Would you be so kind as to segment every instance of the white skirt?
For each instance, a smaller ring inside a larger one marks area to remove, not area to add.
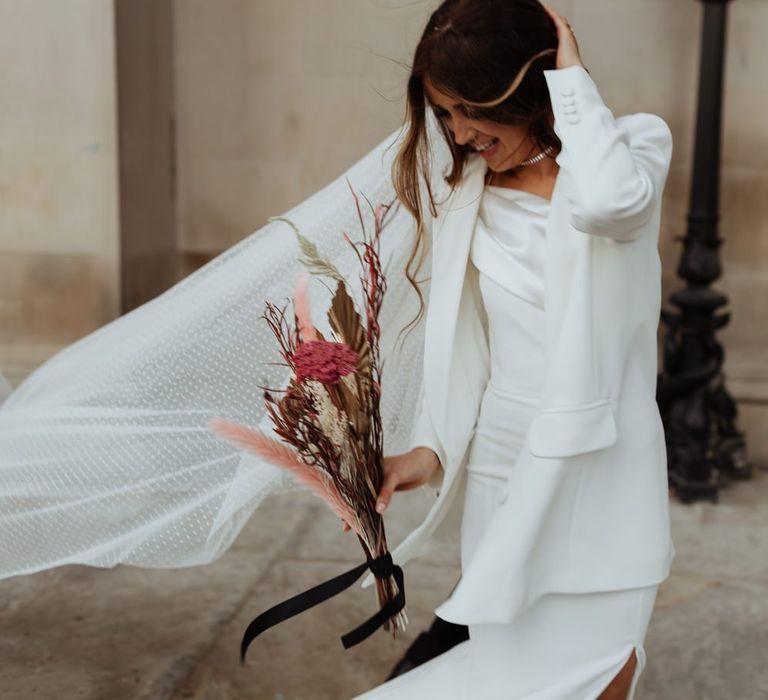
[[[508,625],[469,625],[469,639],[430,661],[359,696],[355,700],[397,699],[407,700],[595,700],[619,672],[635,648],[637,663],[627,700],[633,700],[646,659],[643,643],[655,601],[658,585],[623,590],[582,593],[551,593],[543,595]],[[501,392],[488,385],[468,462],[468,476],[461,532],[462,569],[466,566],[482,534],[499,506],[506,476],[523,441],[528,421],[533,414],[537,399]]]

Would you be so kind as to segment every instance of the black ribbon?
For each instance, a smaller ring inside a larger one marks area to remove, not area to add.
[[[388,552],[375,559],[370,559],[356,567],[274,606],[258,616],[248,626],[241,641],[240,658],[244,664],[246,651],[253,640],[264,631],[323,602],[347,589],[360,578],[368,568],[377,580],[393,576],[398,586],[398,594],[385,604],[373,616],[357,627],[341,637],[342,645],[347,649],[358,644],[367,638],[389,619],[401,611],[405,606],[404,576],[401,567],[393,564],[391,554]]]

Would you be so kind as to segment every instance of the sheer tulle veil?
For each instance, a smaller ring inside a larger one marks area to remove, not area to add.
[[[58,352],[11,392],[0,377],[0,579],[72,563],[109,567],[119,564],[168,568],[207,564],[222,554],[231,544],[255,509],[272,491],[296,489],[281,470],[215,437],[206,427],[210,417],[219,416],[271,431],[261,387],[282,388],[288,379],[273,336],[262,316],[265,300],[286,304],[301,266],[297,237],[286,223],[273,220],[163,294]],[[399,333],[418,311],[418,298],[405,276],[405,265],[413,245],[415,221],[398,202],[391,208],[380,245],[388,287],[380,317],[385,455],[408,449],[422,372],[424,319],[397,342]],[[341,232],[359,241],[360,226],[349,185],[360,195],[366,222],[374,221],[362,195],[374,204],[395,201],[390,168],[405,129],[397,129],[335,180],[287,212],[274,212],[290,219],[345,276],[361,309],[360,263]],[[434,188],[451,156],[431,115],[429,120],[431,180]],[[312,276],[309,294],[317,327],[328,334],[325,315],[331,296],[325,280]],[[432,272],[428,253],[417,278],[424,281]],[[428,281],[420,287],[428,299]]]

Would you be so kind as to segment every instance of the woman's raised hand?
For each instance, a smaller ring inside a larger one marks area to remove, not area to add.
[[[584,67],[580,55],[574,32],[567,19],[560,15],[541,0],[538,0],[555,23],[557,30],[559,43],[556,61],[556,68],[560,69],[578,65]]]
[[[388,507],[394,492],[414,489],[429,482],[434,473],[441,467],[440,460],[434,451],[426,447],[415,447],[406,453],[384,457],[383,464],[384,477],[377,501],[377,512],[382,513]],[[351,528],[343,522],[343,530],[347,531]]]

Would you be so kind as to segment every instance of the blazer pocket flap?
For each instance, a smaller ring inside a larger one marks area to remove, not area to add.
[[[549,410],[538,413],[532,418],[529,428],[528,443],[530,451],[533,455],[541,457],[564,457],[601,449],[612,445],[617,439],[617,430],[611,401],[607,399],[596,403],[583,404],[563,409]]]

